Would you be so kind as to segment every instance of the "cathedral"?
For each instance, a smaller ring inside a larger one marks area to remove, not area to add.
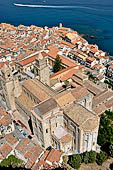
[[[47,148],[51,146],[67,154],[72,153],[82,153],[86,151],[92,151],[90,150],[98,151],[99,147],[97,143],[98,130],[99,126],[99,118],[92,110],[92,104],[93,94],[89,92],[86,88],[79,86],[76,88],[70,89],[59,93],[50,87],[49,68],[47,62],[47,58],[40,53],[39,53],[35,61],[34,68],[35,78],[31,79],[30,78],[24,81],[20,82],[16,76],[12,73],[11,69],[8,65],[4,65],[1,70],[1,74],[0,77],[2,86],[3,100],[6,101],[7,108],[11,111],[13,116],[20,115],[23,119],[26,126],[30,129],[32,134],[36,137],[41,147]]]

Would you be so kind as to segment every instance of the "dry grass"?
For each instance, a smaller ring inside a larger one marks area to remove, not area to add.
[[[104,162],[102,166],[98,166],[96,163],[90,164],[82,164],[79,170],[110,170],[109,166],[110,166],[111,163],[113,163],[113,158],[112,158],[108,159],[108,160]]]

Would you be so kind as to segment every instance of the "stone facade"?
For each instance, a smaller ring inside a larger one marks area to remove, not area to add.
[[[81,153],[86,151],[95,150],[96,152],[97,145],[97,141],[99,121],[99,117],[95,115],[91,112],[93,95],[86,89],[82,87],[78,87],[74,89],[58,94],[48,86],[50,84],[47,82],[49,79],[49,72],[46,78],[45,70],[46,60],[43,60],[41,54],[37,61],[39,65],[35,68],[39,71],[43,72],[40,74],[43,80],[42,82],[37,79],[30,79],[26,81],[20,86],[17,80],[13,76],[10,71],[8,67],[4,65],[3,70],[1,70],[2,74],[1,78],[3,86],[3,90],[8,108],[12,110],[17,110],[27,121],[31,120],[32,124],[32,132],[36,137],[41,146],[45,148],[52,146],[68,154],[72,152],[76,153]],[[42,70],[39,69],[42,68]]]
[[[43,83],[49,85],[50,85],[49,78],[49,68],[47,64],[47,58],[45,57],[43,57],[42,53],[39,53],[39,54],[35,61],[34,70],[35,72],[35,76],[39,76],[39,80]]]
[[[33,117],[33,123],[34,127],[33,127],[35,135],[37,136],[40,141],[41,144],[46,148],[50,146],[52,146],[66,153],[74,152],[81,153],[87,151],[93,150],[97,151],[97,141],[98,131],[99,121],[99,117],[96,116],[91,112],[85,109],[82,105],[78,104],[72,103],[64,107],[64,111],[61,111],[58,105],[52,111],[50,108],[50,111],[46,113],[48,114],[42,112],[44,105],[42,102],[41,107],[36,106],[38,107],[32,110]],[[74,117],[70,115],[72,114],[71,113],[77,115],[77,117],[80,116],[80,118],[74,120]],[[69,105],[70,109],[66,110]],[[80,109],[78,110],[76,112],[76,109]],[[80,114],[79,116],[79,112],[80,110]],[[43,116],[42,113],[44,114]],[[70,114],[68,115],[69,112]]]
[[[2,82],[1,80],[2,84],[3,92],[4,96],[7,106],[9,109],[10,110],[14,111],[16,109],[15,105],[14,90],[14,82],[13,75],[10,69],[7,65],[4,65],[1,71],[1,78]]]

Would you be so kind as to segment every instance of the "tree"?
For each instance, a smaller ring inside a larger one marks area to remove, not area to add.
[[[91,74],[89,70],[86,74],[88,75]]]
[[[108,118],[113,121],[113,112],[112,112],[108,110],[105,111],[105,112]]]
[[[87,164],[89,161],[89,152],[85,152],[83,155],[83,162]]]
[[[105,112],[102,116],[101,114],[100,123],[98,135],[98,141],[97,143],[102,147],[100,148],[109,154],[109,149],[108,149],[111,143],[113,143],[113,126],[111,121],[113,120],[113,112],[111,112],[108,110],[109,111],[105,111]]]
[[[62,68],[61,64],[61,60],[59,56],[57,54],[56,60],[55,58],[55,62],[53,68],[53,72],[55,73],[61,70]]]
[[[89,154],[89,161],[87,162],[91,163],[94,163],[96,160],[97,153],[94,151],[90,151]]]
[[[69,81],[67,80],[65,80],[64,82],[65,86],[64,84],[65,89],[69,84]]]
[[[108,80],[104,80],[104,83],[107,84],[109,83]]]
[[[81,164],[81,156],[77,154],[78,155],[74,154],[71,158],[71,161],[70,159],[69,164],[73,167],[71,168],[78,169],[79,169]]]
[[[68,157],[69,156],[65,155],[63,157],[63,164],[67,163],[68,161]]]
[[[107,156],[105,152],[101,151],[100,153],[97,153],[97,157],[96,161],[98,165],[102,165],[104,161],[105,161],[107,160]]]
[[[81,163],[84,163],[84,158],[83,153],[80,154],[81,158]]]
[[[109,147],[109,153],[112,158],[113,156],[113,142]]]
[[[94,79],[94,76],[90,73],[88,76],[89,79]]]
[[[0,164],[0,167],[6,167],[13,166],[15,163],[16,167],[19,167],[23,162],[17,158],[13,155],[9,155],[11,156],[8,156],[8,158],[6,158],[3,160],[2,161]]]
[[[34,75],[34,68],[32,68],[31,71]]]

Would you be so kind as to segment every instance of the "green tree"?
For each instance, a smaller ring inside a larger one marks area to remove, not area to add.
[[[83,152],[83,162],[87,164],[89,161],[89,152],[85,152],[84,154]]]
[[[111,128],[110,127],[110,121],[107,117],[106,115],[102,115],[100,119],[100,123],[98,137],[98,144],[102,146],[103,146],[107,143],[109,142],[109,137],[110,137],[108,133],[111,131],[107,129]]]
[[[83,153],[80,154],[81,158],[81,163],[84,163],[84,159],[82,158],[84,158]]]
[[[90,151],[89,154],[89,163],[94,163],[96,160],[97,153],[94,151]]]
[[[34,73],[34,68],[33,69],[32,67],[31,72]]]
[[[6,167],[10,166],[10,164],[9,160],[5,158],[6,159],[2,160],[1,164],[0,162],[0,167]]]
[[[108,118],[113,121],[113,112],[112,112],[108,110],[105,111],[105,112]]]
[[[108,160],[107,159],[107,156],[105,152],[101,151],[100,153],[97,153],[97,156],[96,161],[98,165],[102,165],[104,161]]]
[[[61,70],[62,68],[61,64],[61,60],[59,56],[57,54],[56,60],[55,58],[55,62],[53,68],[53,72],[55,73]]]
[[[104,80],[105,85],[106,84],[109,84],[108,80]]]
[[[102,116],[101,114],[100,123],[98,135],[98,144],[101,146],[102,150],[103,150],[108,153],[109,149],[108,149],[111,143],[113,143],[113,127],[112,123],[113,117],[113,112],[111,112],[108,110],[109,111],[105,111],[105,112]]]
[[[86,74],[88,75],[91,74],[89,70]]]
[[[113,142],[109,147],[109,153],[112,158],[113,156]]]
[[[13,155],[9,155],[11,156],[8,156],[8,158],[6,158],[3,160],[2,161],[0,164],[0,167],[8,167],[13,165],[14,163],[18,168],[23,162],[17,158]]]
[[[74,154],[71,158],[71,161],[70,159],[69,164],[73,167],[71,168],[78,169],[79,169],[81,164],[81,156],[77,154],[78,155]]]
[[[90,73],[88,76],[89,79],[94,79],[94,76]]]
[[[64,83],[66,87],[69,85],[69,81],[67,80],[65,80]]]
[[[63,164],[67,163],[68,161],[68,157],[69,156],[65,155],[63,157]]]

